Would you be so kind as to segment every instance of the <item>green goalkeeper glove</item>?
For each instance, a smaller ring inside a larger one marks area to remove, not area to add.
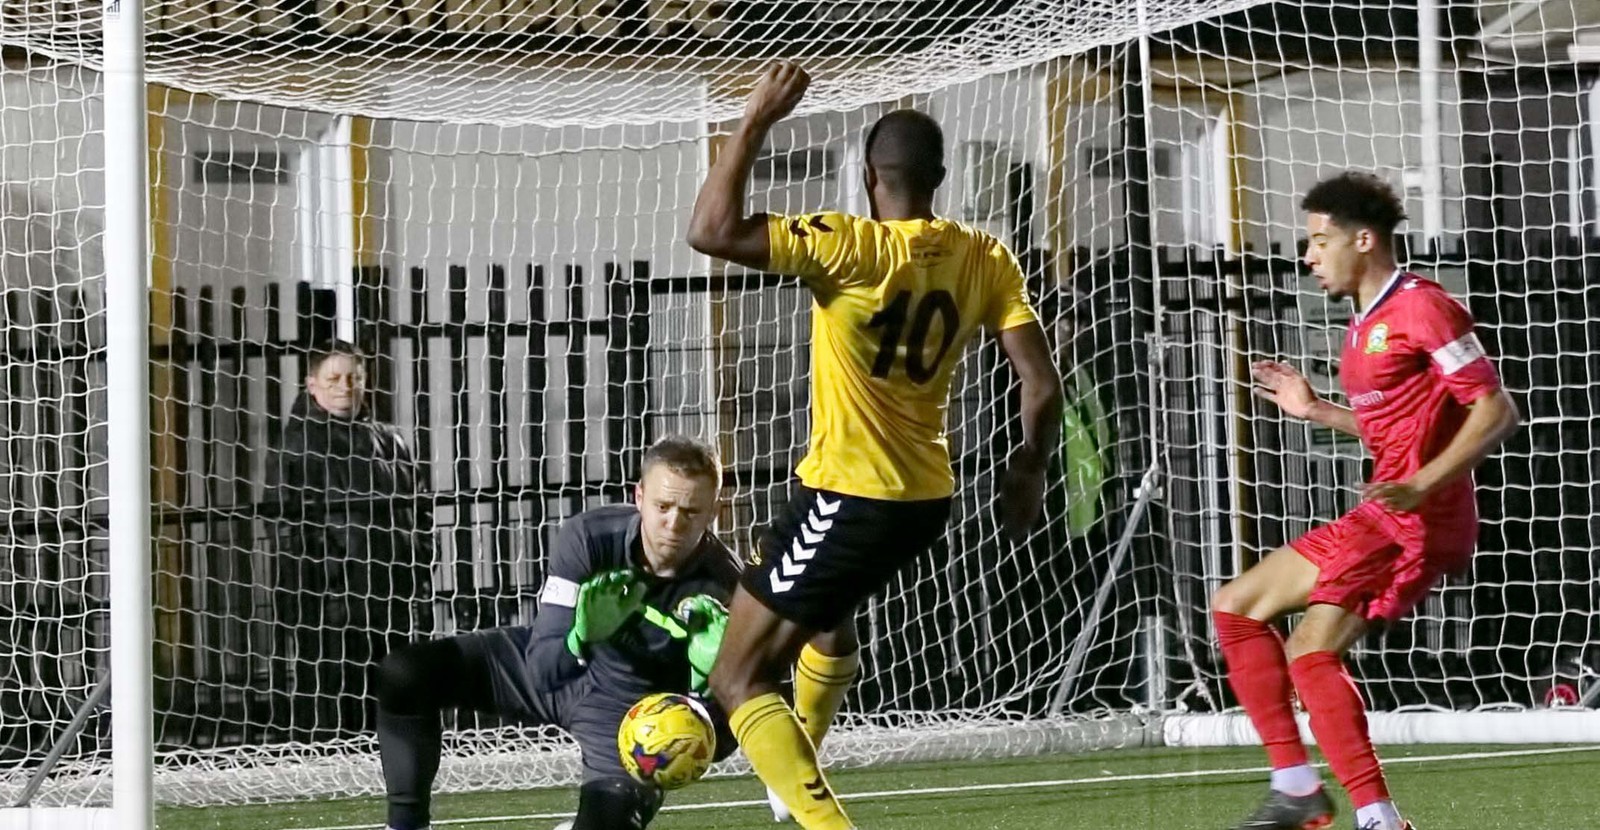
[[[630,570],[622,569],[595,575],[580,585],[574,611],[574,620],[566,640],[567,650],[580,659],[585,659],[587,646],[607,640],[642,606],[645,590],[644,583]]]
[[[713,597],[706,595],[695,595],[680,602],[676,611],[688,631],[687,655],[691,666],[691,690],[704,695],[708,688],[708,678],[716,659],[726,628],[729,614],[725,606]]]

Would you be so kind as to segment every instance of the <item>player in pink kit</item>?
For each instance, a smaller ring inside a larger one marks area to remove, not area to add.
[[[1359,437],[1375,460],[1373,478],[1355,510],[1275,551],[1219,590],[1213,599],[1213,613],[1231,687],[1261,737],[1273,769],[1269,798],[1237,827],[1252,830],[1312,830],[1332,824],[1334,809],[1299,737],[1290,694],[1296,691],[1331,770],[1351,796],[1358,830],[1410,830],[1392,803],[1368,733],[1363,701],[1342,660],[1346,650],[1371,629],[1401,618],[1420,602],[1441,576],[1466,570],[1477,538],[1477,514],[1470,472],[1518,426],[1520,418],[1475,335],[1470,313],[1435,282],[1397,268],[1392,249],[1393,230],[1405,217],[1401,199],[1385,181],[1371,174],[1348,172],[1316,184],[1303,199],[1309,240],[1305,261],[1330,298],[1351,298],[1356,312],[1343,343],[1339,380],[1353,409],[1319,399],[1302,374],[1282,363],[1263,361],[1252,366],[1258,394],[1288,414]],[[1305,614],[1285,644],[1275,621],[1303,608]]]

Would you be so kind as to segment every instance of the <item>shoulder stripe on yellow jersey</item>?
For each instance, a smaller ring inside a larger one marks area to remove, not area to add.
[[[820,215],[813,215],[809,217],[794,217],[789,224],[789,230],[794,236],[804,237],[808,236],[807,227],[829,234],[835,230],[826,224]]]

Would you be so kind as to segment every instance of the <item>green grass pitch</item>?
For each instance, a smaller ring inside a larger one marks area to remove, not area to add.
[[[853,819],[865,830],[1108,830],[1227,829],[1255,804],[1265,791],[1264,758],[1256,748],[1192,750],[1162,749],[893,766],[835,772],[831,777]],[[1600,813],[1600,747],[1425,746],[1381,748],[1397,803],[1419,830],[1502,830],[1588,826]],[[308,830],[312,828],[380,828],[383,816],[381,798],[226,808],[163,808],[157,815],[161,830]],[[435,800],[435,830],[547,830],[568,816],[576,803],[572,789],[541,790],[442,796]],[[757,781],[744,779],[711,779],[675,793],[652,827],[661,830],[725,830],[774,827]],[[1337,829],[1353,825],[1348,804],[1341,801]]]

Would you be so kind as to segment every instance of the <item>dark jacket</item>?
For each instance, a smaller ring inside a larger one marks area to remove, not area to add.
[[[419,528],[417,507],[418,467],[397,428],[374,421],[366,410],[351,419],[333,418],[302,392],[283,428],[279,445],[268,462],[269,500],[276,500],[280,506],[278,590],[377,602],[427,599],[432,552],[427,528]]]
[[[572,626],[578,589],[582,582],[599,573],[629,567],[644,574],[646,587],[644,605],[660,616],[673,616],[680,601],[696,594],[707,594],[727,603],[730,599],[740,574],[739,562],[718,538],[708,531],[695,553],[672,579],[645,574],[639,512],[634,505],[611,505],[590,510],[563,521],[553,547],[538,612],[527,647],[528,665],[542,667],[535,680],[540,691],[551,692],[587,672],[598,689],[626,700],[635,700],[649,693],[667,691],[686,693],[690,690],[686,640],[673,638],[667,631],[637,613],[608,640],[593,647],[586,665],[566,649],[566,636]]]

